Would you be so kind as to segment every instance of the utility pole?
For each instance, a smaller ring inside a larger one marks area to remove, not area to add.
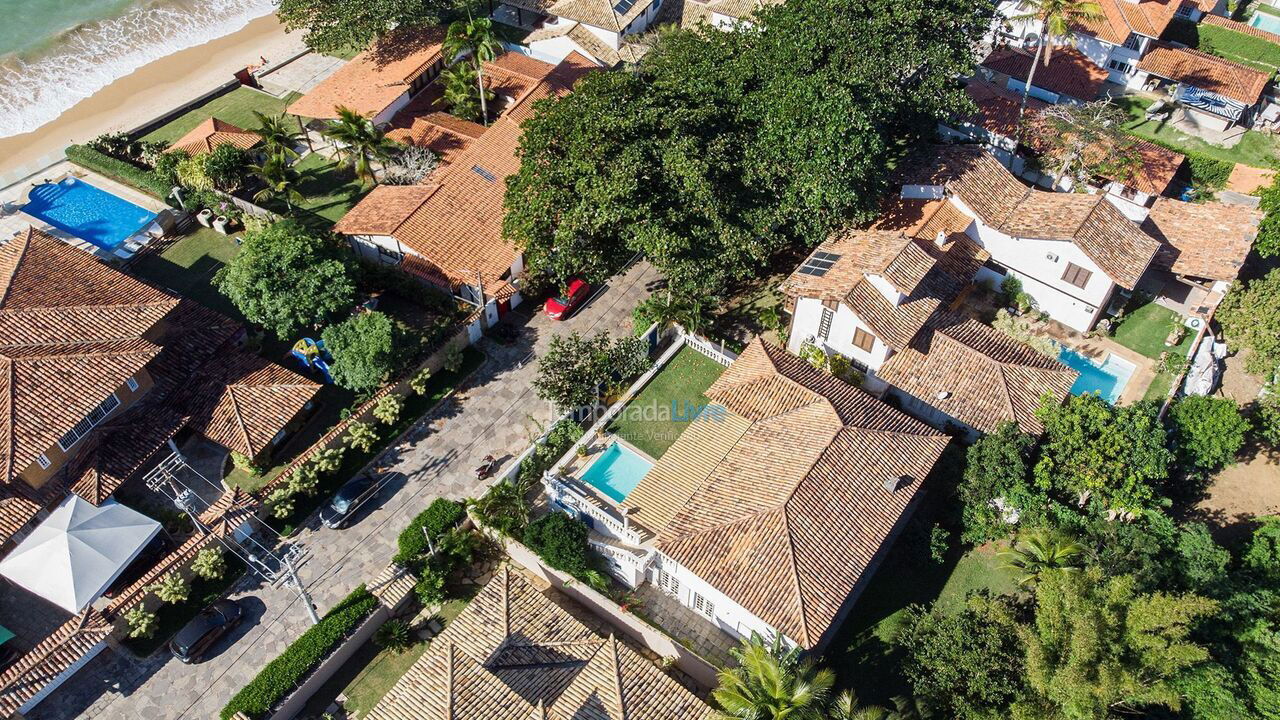
[[[292,553],[286,552],[282,558],[282,567],[288,582],[293,585],[303,603],[304,606],[313,625],[318,624],[320,619],[310,596],[297,574],[293,562]]]

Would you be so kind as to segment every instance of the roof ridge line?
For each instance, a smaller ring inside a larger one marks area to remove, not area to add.
[[[808,644],[810,633],[806,617],[806,611],[804,597],[799,578],[798,565],[794,540],[791,531],[788,510],[784,505],[782,514],[788,551],[788,556],[790,560],[790,569],[795,589],[798,606],[798,616],[801,631],[804,636],[803,642]]]
[[[239,403],[233,390],[235,386],[227,385],[226,390],[229,398],[234,419],[239,430],[244,439],[246,448],[252,451],[252,441],[249,436],[245,421],[239,407]]]
[[[610,632],[608,640],[612,657],[611,666],[613,670],[613,677],[617,702],[617,709],[621,720],[629,720],[624,697],[620,666],[620,660],[618,652],[617,640],[613,632]]]
[[[1006,367],[1002,364],[997,364],[996,368],[1000,375],[1002,383],[1001,389],[1010,417],[1018,421],[1018,414],[1015,407],[1010,386],[1010,379],[1006,373]]]

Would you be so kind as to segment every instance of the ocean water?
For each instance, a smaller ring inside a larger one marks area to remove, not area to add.
[[[0,0],[0,67],[0,138],[31,132],[115,80],[157,59],[242,29],[249,21],[273,12],[273,0]]]

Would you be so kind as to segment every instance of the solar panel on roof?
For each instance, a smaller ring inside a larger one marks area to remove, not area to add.
[[[621,15],[625,15],[635,4],[636,0],[619,0],[614,6],[615,12]]]
[[[478,174],[488,181],[491,182],[496,182],[496,176],[489,171],[477,165],[472,167],[472,171]]]
[[[836,254],[820,251],[818,251],[805,261],[799,269],[799,273],[819,277],[825,274],[841,256]]]

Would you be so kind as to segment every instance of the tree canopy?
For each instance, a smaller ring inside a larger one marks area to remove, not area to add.
[[[214,276],[214,283],[249,321],[270,330],[281,338],[289,337],[297,330],[317,325],[352,305],[355,295],[355,286],[350,269],[340,249],[331,240],[315,237],[294,220],[282,220],[257,231],[245,232],[239,253]]]
[[[588,338],[574,332],[567,336],[554,336],[538,363],[538,375],[532,383],[538,396],[562,409],[572,409],[590,405],[598,401],[596,391],[599,386],[615,380],[625,380],[643,372],[649,366],[648,347],[644,339],[633,337],[612,338],[604,331]]]
[[[983,0],[909,1],[795,0],[760,10],[756,27],[740,26],[726,31],[680,30],[663,33],[634,72],[596,73],[582,80],[572,95],[546,102],[526,124],[521,141],[521,170],[508,181],[505,234],[525,250],[531,267],[561,282],[574,273],[599,281],[633,253],[644,252],[680,292],[712,295],[728,283],[751,275],[778,250],[793,243],[816,244],[837,226],[871,220],[902,139],[917,131],[932,131],[936,118],[967,103],[953,77],[971,70],[970,47],[985,31],[991,7]]]
[[[1280,269],[1273,269],[1263,277],[1244,283],[1235,284],[1222,302],[1216,315],[1229,344],[1251,350],[1246,366],[1249,371],[1270,379],[1280,365]]]
[[[335,384],[354,390],[365,390],[375,388],[386,382],[399,364],[399,355],[396,341],[398,334],[391,318],[384,313],[373,311],[357,313],[338,324],[325,328],[322,335],[325,347],[333,356],[331,371]]]
[[[1237,453],[1243,445],[1250,427],[1249,423],[1240,413],[1234,401],[1228,397],[1188,396],[1179,399],[1171,406],[1168,416],[1172,427],[1178,453],[1183,460],[1194,468],[1211,472],[1234,462]]]
[[[437,24],[449,11],[462,3],[455,0],[277,0],[277,15],[288,31],[304,30],[303,41],[314,51],[324,53],[344,52],[366,48],[371,42],[397,26]]]

